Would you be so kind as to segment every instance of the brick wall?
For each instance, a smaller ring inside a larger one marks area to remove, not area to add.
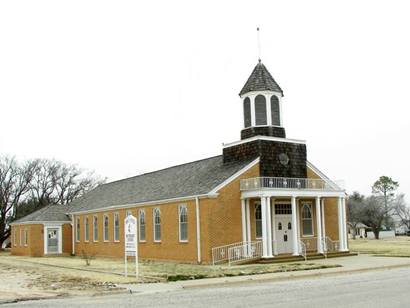
[[[43,225],[41,224],[24,224],[20,225],[13,225],[11,228],[12,233],[11,234],[11,255],[32,256],[41,256],[44,254]],[[27,245],[25,245],[24,240],[24,230],[27,230]],[[14,242],[14,234],[16,231],[16,242]]]

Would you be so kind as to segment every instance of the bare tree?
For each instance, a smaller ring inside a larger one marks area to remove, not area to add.
[[[406,227],[408,231],[409,229],[410,231],[410,206],[406,203],[404,198],[404,194],[398,194],[393,203],[394,210],[395,214],[399,217],[401,225]]]
[[[368,197],[364,200],[363,207],[363,217],[362,215],[363,223],[371,228],[374,234],[376,239],[379,239],[379,234],[383,227],[383,224],[387,217],[388,217],[391,210],[390,208],[385,208],[384,198],[381,196],[377,196],[373,195]]]
[[[353,194],[349,196],[348,200],[347,201],[347,207],[349,215],[348,214],[349,220],[349,222],[353,230],[352,236],[354,240],[355,239],[357,234],[356,233],[357,227],[360,222],[361,224],[363,220],[363,216],[364,206],[365,196],[362,195],[358,192],[353,192]]]
[[[395,181],[391,178],[387,176],[382,176],[372,185],[372,192],[375,194],[383,197],[385,211],[388,212],[391,210],[391,203],[395,196],[395,192],[399,186],[399,183]],[[384,224],[386,228],[391,229],[394,225],[391,218],[391,215],[386,215],[385,217]]]
[[[17,213],[19,204],[22,198],[26,195],[30,188],[30,183],[33,177],[35,168],[35,164],[33,161],[29,161],[20,166],[14,158],[6,157],[0,157],[0,248],[3,243],[10,235],[10,230],[9,223]]]

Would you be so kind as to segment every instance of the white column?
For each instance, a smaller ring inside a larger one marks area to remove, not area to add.
[[[268,247],[267,251],[268,257],[273,257],[272,248],[272,233],[271,214],[271,202],[270,197],[266,197],[266,208],[267,214],[266,212],[267,224],[267,247]]]
[[[293,248],[293,255],[299,255],[299,241],[297,229],[296,208],[296,197],[292,196],[291,198],[292,218],[292,228]]]
[[[271,205],[271,221],[272,239],[273,243],[272,252],[274,256],[277,255],[276,242],[276,227],[275,210],[275,202],[276,201],[272,200]]]
[[[248,98],[250,98],[251,114],[251,126],[256,126],[256,122],[255,109],[255,96],[253,95]]]
[[[268,254],[267,235],[267,227],[266,208],[266,199],[265,197],[261,197],[261,204],[262,224],[262,257],[267,258]]]
[[[344,196],[342,199],[342,208],[343,220],[342,224],[343,228],[343,235],[344,247],[344,251],[348,251],[347,234],[347,228],[346,211],[346,204]]]
[[[251,241],[251,235],[250,218],[250,200],[248,199],[246,199],[246,204],[245,202],[246,208],[245,206],[246,212],[246,229],[247,235],[246,237],[248,241]]]
[[[247,241],[247,237],[246,222],[246,212],[245,203],[246,203],[245,199],[241,199],[241,209],[242,227],[242,241],[245,242]]]
[[[316,213],[317,231],[317,252],[321,254],[323,253],[322,232],[321,224],[322,224],[321,214],[320,205],[320,197],[316,197]]]
[[[322,231],[324,242],[325,245],[324,245],[323,249],[326,250],[327,250],[326,243],[326,236],[325,223],[325,219],[324,202],[324,198],[321,198],[321,209],[322,225]]]
[[[267,125],[270,126],[272,125],[272,121],[271,108],[271,101],[270,99],[271,95],[265,94],[264,97],[265,95],[266,102],[267,114],[266,112],[267,116]]]
[[[344,251],[344,247],[343,230],[343,222],[342,203],[342,199],[340,196],[338,199],[338,226],[339,244],[339,251]]]

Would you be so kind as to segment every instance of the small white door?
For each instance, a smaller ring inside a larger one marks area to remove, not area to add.
[[[56,228],[49,228],[47,232],[47,253],[58,253],[58,240],[59,236],[58,231],[60,231]]]
[[[292,229],[293,227],[291,221],[291,215],[276,215],[275,219],[276,227],[275,225],[275,230],[272,231],[276,232],[277,247],[278,253],[278,254],[291,253],[292,253],[292,245],[293,241],[292,234]]]

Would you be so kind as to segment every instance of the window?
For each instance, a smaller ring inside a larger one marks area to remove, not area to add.
[[[14,236],[13,234],[13,245],[16,246],[17,246],[17,231],[14,227],[13,230],[14,228],[13,232]]]
[[[132,211],[131,210],[127,210],[126,213],[126,217],[130,216],[131,214],[132,216]]]
[[[153,211],[153,215],[154,233],[154,241],[156,242],[160,242],[161,240],[161,225],[160,210],[157,208],[156,207]]]
[[[93,241],[96,242],[98,241],[98,218],[97,216],[93,216]]]
[[[89,221],[88,217],[85,217],[84,220],[84,241],[89,241]]]
[[[141,241],[145,241],[146,239],[145,233],[146,235],[145,228],[145,212],[144,210],[140,210],[139,213],[139,240]]]
[[[270,100],[271,100],[271,117],[272,125],[276,126],[280,126],[281,125],[280,120],[280,112],[279,101],[277,96],[273,95]]]
[[[21,227],[20,230],[20,235],[19,239],[20,243],[19,241],[19,246],[22,246],[23,244],[23,240],[22,236],[23,238],[23,233]]]
[[[79,242],[80,240],[80,219],[78,216],[76,219],[76,241]]]
[[[313,221],[312,216],[311,205],[306,203],[302,205],[302,227],[303,235],[308,236],[312,236],[313,234]]]
[[[179,241],[184,242],[188,241],[188,222],[187,217],[188,219],[187,212],[187,206],[185,205],[180,205],[179,208]]]
[[[278,230],[282,230],[282,224],[280,221],[278,224]]]
[[[289,222],[288,225],[288,230],[291,230],[292,229],[291,224],[291,222]]]
[[[255,206],[255,226],[256,238],[261,238],[262,236],[262,218],[261,205],[260,203],[256,203]]]
[[[291,205],[292,204],[288,204],[284,203],[286,204],[275,204],[275,214],[277,215],[279,215],[284,214],[282,215],[288,214],[292,214]]]
[[[24,229],[24,246],[27,246],[28,244],[28,230],[26,229]]]
[[[109,241],[109,219],[108,215],[104,215],[103,220],[104,218],[103,223],[103,240],[105,241]]]
[[[119,219],[119,215],[118,213],[114,213],[114,241],[119,241],[119,226],[120,222]]]
[[[246,97],[244,101],[244,127],[246,128],[251,126],[251,106],[249,97]]]
[[[261,95],[257,95],[255,99],[255,111],[256,125],[267,125],[267,118],[266,101],[265,96]]]

